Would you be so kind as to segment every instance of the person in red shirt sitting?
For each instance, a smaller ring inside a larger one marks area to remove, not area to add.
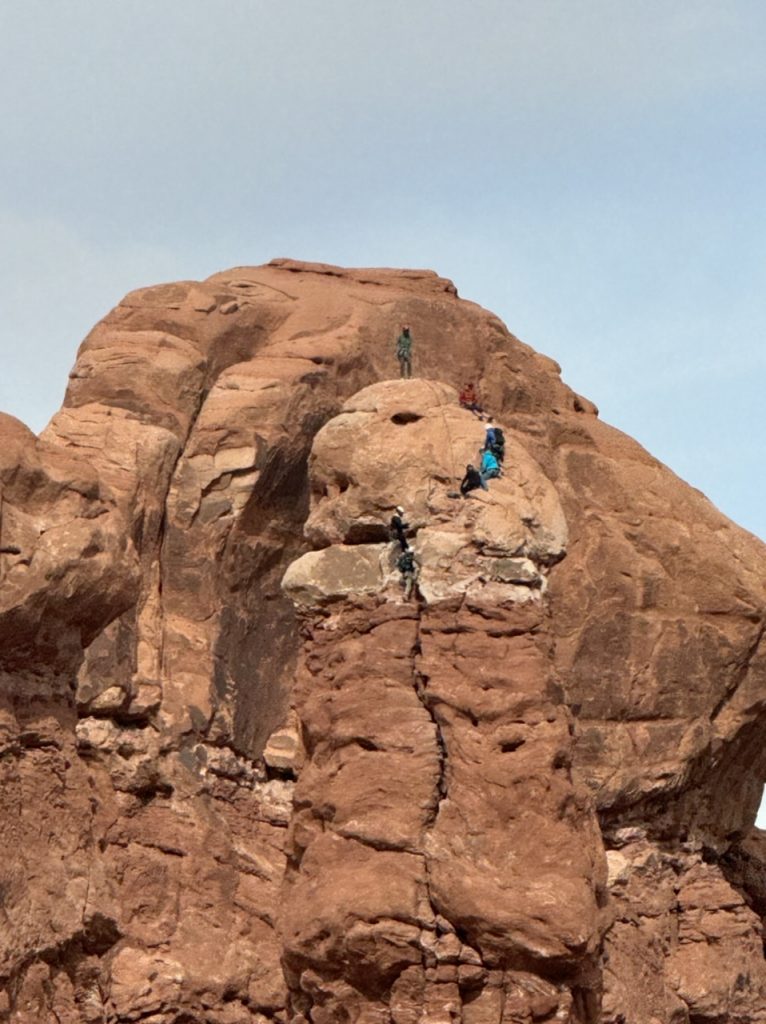
[[[459,402],[462,407],[476,414],[479,418],[483,418],[483,411],[478,399],[478,395],[472,382],[466,382],[459,394]]]

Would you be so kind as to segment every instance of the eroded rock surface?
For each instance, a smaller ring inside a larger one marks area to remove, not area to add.
[[[595,407],[562,385],[557,365],[521,344],[493,315],[458,298],[453,284],[428,272],[344,269],[280,261],[132,293],[93,330],[81,348],[63,407],[39,439],[10,417],[0,420],[0,609],[2,692],[1,1018],[10,1022],[285,1022],[685,1024],[766,1022],[766,850],[752,822],[766,777],[765,549],[632,441],[598,420]],[[467,462],[477,460],[483,424],[458,406],[456,388],[471,378],[506,435],[505,476],[464,499],[453,497]],[[387,520],[402,503],[421,570],[416,598],[404,600]],[[393,342],[403,321],[413,327],[415,379],[398,381]]]

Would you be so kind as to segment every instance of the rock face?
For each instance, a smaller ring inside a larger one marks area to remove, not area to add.
[[[766,778],[766,550],[562,384],[557,365],[521,344],[492,314],[459,299],[452,283],[427,272],[351,270],[283,261],[132,293],[93,330],[80,349],[64,405],[39,439],[10,417],[0,420],[1,821],[0,1021],[197,1024],[389,1022],[393,1024],[709,1024],[766,1022],[766,838],[751,827]],[[506,436],[505,475],[465,498],[454,496],[466,464],[477,460],[484,424],[458,404],[456,387],[472,379]],[[405,601],[387,522],[401,503],[419,570],[416,594]],[[403,321],[412,325],[415,379],[399,381],[393,344]]]

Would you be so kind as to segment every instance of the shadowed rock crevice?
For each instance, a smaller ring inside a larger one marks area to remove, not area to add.
[[[258,480],[258,488],[244,508],[238,529],[230,536],[223,559],[224,579],[230,580],[231,591],[221,596],[224,617],[215,656],[220,701],[230,706],[233,714],[232,748],[254,758],[260,757],[267,738],[285,717],[299,643],[298,626],[292,605],[279,587],[287,565],[306,550],[300,534],[308,512],[307,452],[299,451],[274,453]]]
[[[766,945],[766,857],[764,853],[766,849],[766,838],[763,830],[755,828],[743,839],[733,844],[718,861],[725,878],[743,897],[748,905],[761,920],[764,925],[764,941]]]

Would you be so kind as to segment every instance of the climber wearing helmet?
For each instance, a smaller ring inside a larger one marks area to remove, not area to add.
[[[412,375],[412,338],[409,325],[405,324],[397,341],[396,354],[400,364],[400,374],[402,378],[410,378]]]
[[[398,540],[402,551],[406,551],[408,546],[406,538],[405,531],[409,528],[409,524],[404,521],[404,510],[402,506],[396,506],[394,514],[391,519],[390,524],[392,539]]]

